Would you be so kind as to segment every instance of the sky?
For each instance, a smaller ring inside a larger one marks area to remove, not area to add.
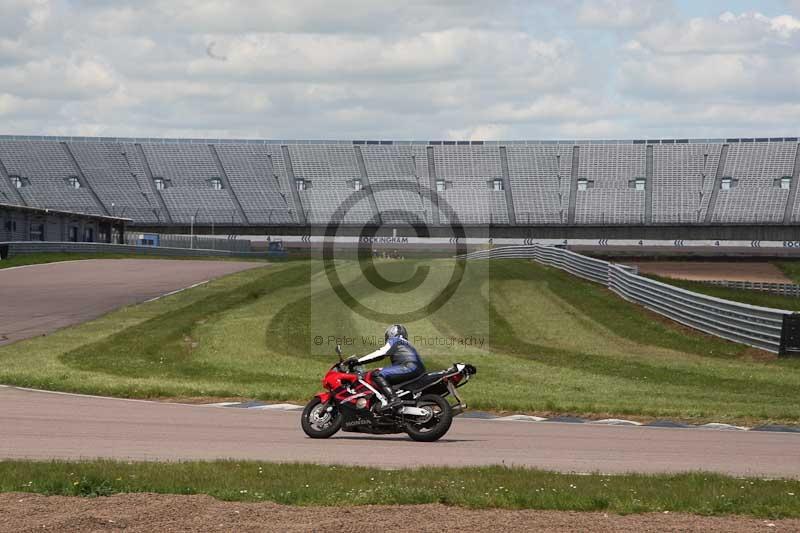
[[[790,136],[800,135],[800,0],[745,1],[657,0],[411,0],[388,2],[377,0],[271,0],[267,2],[223,0],[138,0],[134,2],[90,0],[0,0],[0,134],[207,138],[467,140],[691,138]]]

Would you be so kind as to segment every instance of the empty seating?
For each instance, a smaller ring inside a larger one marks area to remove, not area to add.
[[[782,177],[792,175],[797,143],[785,142],[771,142],[749,143],[737,142],[729,145],[723,177],[733,178],[733,187],[719,190],[711,222],[746,223],[782,222],[789,191],[779,187],[777,181]]]
[[[356,184],[361,177],[353,146],[346,144],[335,145],[319,144],[288,145],[295,179],[302,181],[299,193],[307,221],[313,224],[327,224],[331,222],[343,223],[366,223],[373,219],[373,213],[366,195],[363,191],[357,190]]]
[[[427,212],[423,204],[423,197],[428,187],[427,177],[418,177],[412,145],[365,145],[360,147],[369,183],[373,190],[377,207],[384,223],[428,223]]]
[[[568,215],[572,153],[572,145],[545,144],[523,145],[510,144],[506,148],[510,181],[513,194],[517,224],[553,224],[566,223]]]
[[[575,208],[575,222],[579,224],[640,224],[644,222],[645,212],[645,190],[636,190],[631,180],[645,177],[646,149],[644,144],[579,144],[580,150],[578,181],[585,180],[586,188],[578,187]]]
[[[93,214],[103,214],[103,210],[96,201],[84,183],[78,189],[70,182],[70,178],[77,178],[78,173],[61,143],[54,141],[1,141],[0,146],[0,158],[10,176],[20,178],[26,185],[18,189],[28,206]]]
[[[273,173],[267,152],[263,144],[217,144],[215,149],[226,172],[230,185],[236,194],[250,223],[270,224],[283,223],[295,223],[296,219],[288,199],[290,193],[287,186],[282,184],[278,175]]]
[[[243,224],[228,190],[224,189],[217,190],[213,188],[213,181],[221,176],[208,146],[204,144],[178,143],[163,144],[143,143],[142,147],[155,179],[159,178],[165,180],[165,187],[160,193],[174,222],[187,224],[192,222],[206,224],[216,223],[223,224]]]
[[[128,218],[138,221],[150,223],[159,221],[156,213],[158,204],[151,191],[143,188],[139,180],[132,170],[121,144],[102,142],[74,142],[69,144],[72,154],[97,195],[106,207],[110,215]]]
[[[696,223],[704,221],[714,183],[722,145],[721,143],[684,143],[680,144],[658,144],[653,146],[653,223]]]
[[[437,190],[440,198],[439,210],[441,223],[448,223],[456,219],[463,224],[508,224],[508,214],[504,189],[494,189],[494,182],[503,178],[499,150],[498,146],[468,145],[444,145],[433,147],[438,182],[443,182]]]
[[[800,222],[800,200],[788,205],[798,143],[795,138],[661,141],[522,141],[503,143],[430,142],[307,142],[98,139],[14,138],[0,138],[0,203],[25,203],[34,207],[129,217],[136,224],[258,225],[325,224],[332,222],[360,225],[380,219],[385,224],[448,224],[457,220],[464,225],[509,224],[508,194],[512,196],[517,225],[554,225],[570,223],[593,225],[623,224],[764,223]],[[647,159],[652,151],[652,172]]]

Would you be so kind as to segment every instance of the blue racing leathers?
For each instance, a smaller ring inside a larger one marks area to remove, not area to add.
[[[396,384],[411,380],[425,373],[425,368],[417,351],[409,341],[399,335],[389,338],[384,346],[377,350],[358,359],[359,364],[364,364],[380,360],[388,356],[392,365],[381,369],[378,373],[391,384]]]

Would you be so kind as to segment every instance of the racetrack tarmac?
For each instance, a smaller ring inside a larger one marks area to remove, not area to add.
[[[221,276],[264,265],[257,262],[144,259],[91,259],[34,265],[0,270],[0,345],[48,333],[63,327],[91,320],[117,308],[145,301],[152,298]]]
[[[628,427],[548,422],[538,423],[456,418],[448,436],[436,443],[415,443],[404,435],[378,436],[340,433],[328,440],[307,439],[299,427],[300,413],[138,401],[35,391],[0,386],[0,459],[77,459],[104,458],[146,460],[207,460],[227,458],[285,462],[309,462],[327,464],[350,464],[390,468],[427,466],[464,466],[502,464],[568,472],[623,473],[627,472],[670,473],[702,470],[727,474],[775,478],[800,478],[800,434],[645,427]]]

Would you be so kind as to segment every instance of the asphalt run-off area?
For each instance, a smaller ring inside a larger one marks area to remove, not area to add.
[[[91,259],[24,266],[0,270],[0,298],[4,304],[0,308],[0,345],[19,340],[49,333],[61,328],[94,319],[117,308],[138,303],[225,275],[265,265],[257,262],[143,259]]]

